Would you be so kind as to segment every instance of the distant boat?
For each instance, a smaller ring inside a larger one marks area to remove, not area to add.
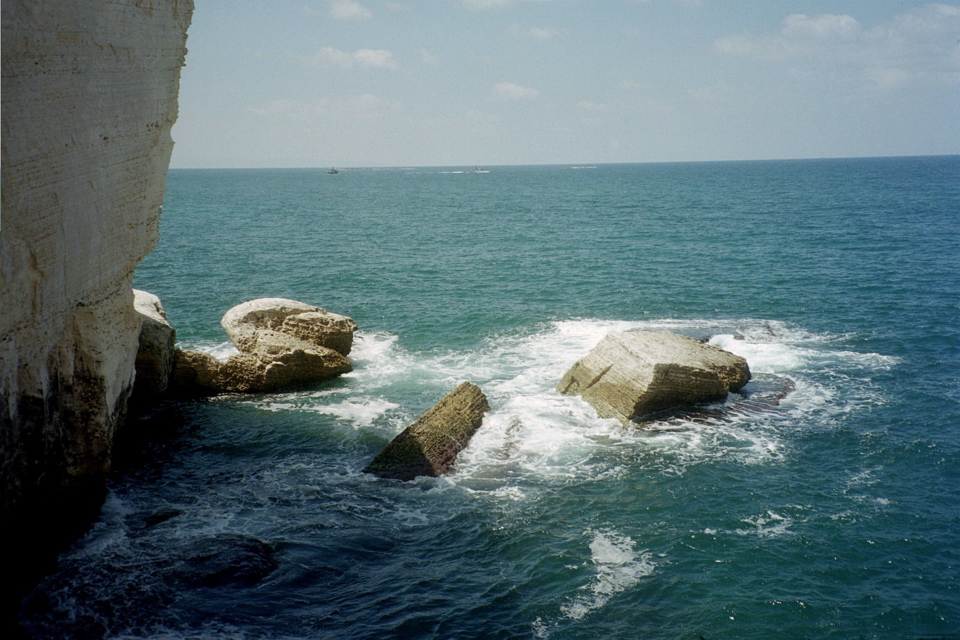
[[[335,168],[331,167],[327,172],[329,174],[337,174],[340,172]]]
[[[479,166],[475,166],[475,168],[468,171],[468,173],[489,173],[489,171],[484,169],[479,168]]]

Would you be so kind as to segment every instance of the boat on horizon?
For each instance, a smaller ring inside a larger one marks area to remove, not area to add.
[[[333,167],[332,167],[326,172],[329,174],[338,174],[339,172],[339,170]]]
[[[482,169],[478,166],[476,166],[472,169],[467,171],[467,173],[489,173],[489,171],[485,169]]]

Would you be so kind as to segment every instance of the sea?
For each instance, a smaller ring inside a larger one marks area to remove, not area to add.
[[[290,297],[356,320],[351,374],[286,393],[227,396],[165,405],[128,427],[163,434],[143,445],[136,462],[114,472],[100,516],[21,605],[21,627],[33,638],[279,639],[960,639],[960,156],[734,162],[525,166],[381,168],[169,171],[159,245],[137,269],[134,286],[159,295],[180,346],[225,358],[235,351],[218,322],[236,304],[260,297]],[[754,376],[748,387],[721,402],[660,414],[628,426],[598,417],[588,403],[555,391],[564,372],[611,331],[668,331],[697,338],[745,357]],[[392,438],[464,380],[480,385],[492,408],[448,475],[405,482],[380,479],[361,471]]]

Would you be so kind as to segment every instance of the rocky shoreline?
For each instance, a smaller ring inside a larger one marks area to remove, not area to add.
[[[202,398],[222,394],[275,392],[309,387],[353,370],[348,358],[358,326],[352,319],[303,302],[281,298],[260,298],[237,305],[225,313],[220,324],[239,352],[223,362],[206,353],[175,348],[175,331],[169,324],[159,299],[148,292],[134,291],[137,310],[142,319],[134,394],[139,410],[149,408],[145,399],[153,400]],[[691,338],[670,333],[637,331],[607,334],[595,348],[571,367],[557,384],[558,392],[578,396],[595,408],[599,418],[615,418],[627,425],[652,414],[725,399],[729,392],[739,391],[752,377],[744,358]],[[490,407],[480,387],[465,381],[397,436],[363,471],[385,478],[406,481],[422,476],[438,476],[447,473],[479,427]]]
[[[201,352],[176,349],[176,335],[157,296],[131,289],[134,269],[159,241],[159,220],[173,141],[169,133],[177,118],[179,81],[194,2],[153,3],[121,0],[110,3],[5,3],[2,39],[3,92],[2,147],[3,216],[0,249],[0,542],[14,558],[2,573],[2,617],[6,626],[26,588],[53,564],[56,554],[80,534],[100,509],[107,476],[115,466],[117,441],[140,439],[144,421],[131,419],[167,401],[229,393],[258,393],[314,385],[352,370],[349,355],[357,325],[350,319],[301,302],[275,298],[247,302],[228,311],[221,323],[240,353],[223,362]],[[390,474],[375,460],[370,472],[397,479],[446,473],[490,408],[478,387],[463,384],[404,433],[386,456],[407,470]],[[562,382],[564,392],[579,392],[589,402],[618,375],[611,367],[596,380]],[[414,464],[394,454],[414,449],[426,458]],[[638,399],[632,409],[615,409],[613,414],[628,422],[637,413]],[[665,379],[697,381],[699,373]],[[609,414],[603,403],[596,405],[600,416]],[[714,385],[707,396],[716,397],[720,390]],[[685,394],[684,404],[699,398]]]

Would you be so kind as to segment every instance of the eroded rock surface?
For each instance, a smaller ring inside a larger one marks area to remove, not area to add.
[[[135,410],[145,409],[164,399],[167,395],[174,363],[174,354],[176,333],[167,320],[166,315],[159,298],[155,295],[144,291],[134,289],[134,307],[141,320],[141,326],[135,363],[136,376],[130,406]]]
[[[681,406],[724,399],[729,391],[737,391],[750,380],[749,368],[744,358],[684,336],[660,332],[623,332],[609,334],[586,356],[573,365],[556,387],[561,393],[580,396],[595,408],[601,418],[616,418],[625,423],[651,413]]]
[[[174,353],[174,363],[171,377],[170,392],[173,397],[180,398],[196,398],[212,396],[221,393],[220,371],[222,364],[217,358],[207,353],[191,350],[176,349]]]
[[[280,298],[263,298],[246,302],[231,309],[222,317],[221,324],[240,352],[221,365],[219,373],[219,385],[223,392],[267,392],[313,383],[349,372],[353,368],[346,356],[352,348],[353,334],[358,327],[352,319],[297,301]]]
[[[110,467],[114,434],[123,422],[132,385],[141,322],[134,308],[131,287],[134,268],[158,242],[158,225],[172,143],[170,131],[176,119],[180,70],[184,63],[186,32],[193,9],[193,1],[119,0],[108,2],[3,2],[2,39],[2,229],[0,247],[0,529],[15,510],[17,535],[29,535],[25,517],[66,519],[66,512],[56,512],[53,500],[75,505],[74,493],[99,486]]]
[[[439,476],[445,474],[454,463],[458,455],[481,425],[484,415],[490,408],[485,396],[478,386],[465,381],[391,441],[363,471],[380,477],[407,481],[419,476]]]
[[[232,308],[223,316],[221,323],[228,336],[241,352],[253,351],[256,343],[262,343],[262,338],[257,335],[269,331],[281,333],[311,344],[333,350],[346,357],[352,349],[353,335],[358,326],[351,318],[333,313],[298,301],[280,298],[262,298],[249,301]]]
[[[257,332],[255,341],[244,343],[246,351],[230,357],[220,368],[220,387],[223,392],[243,393],[254,392],[269,392],[302,385],[307,385],[337,376],[352,370],[352,365],[348,359],[334,350],[303,341],[282,332],[265,330]]]

